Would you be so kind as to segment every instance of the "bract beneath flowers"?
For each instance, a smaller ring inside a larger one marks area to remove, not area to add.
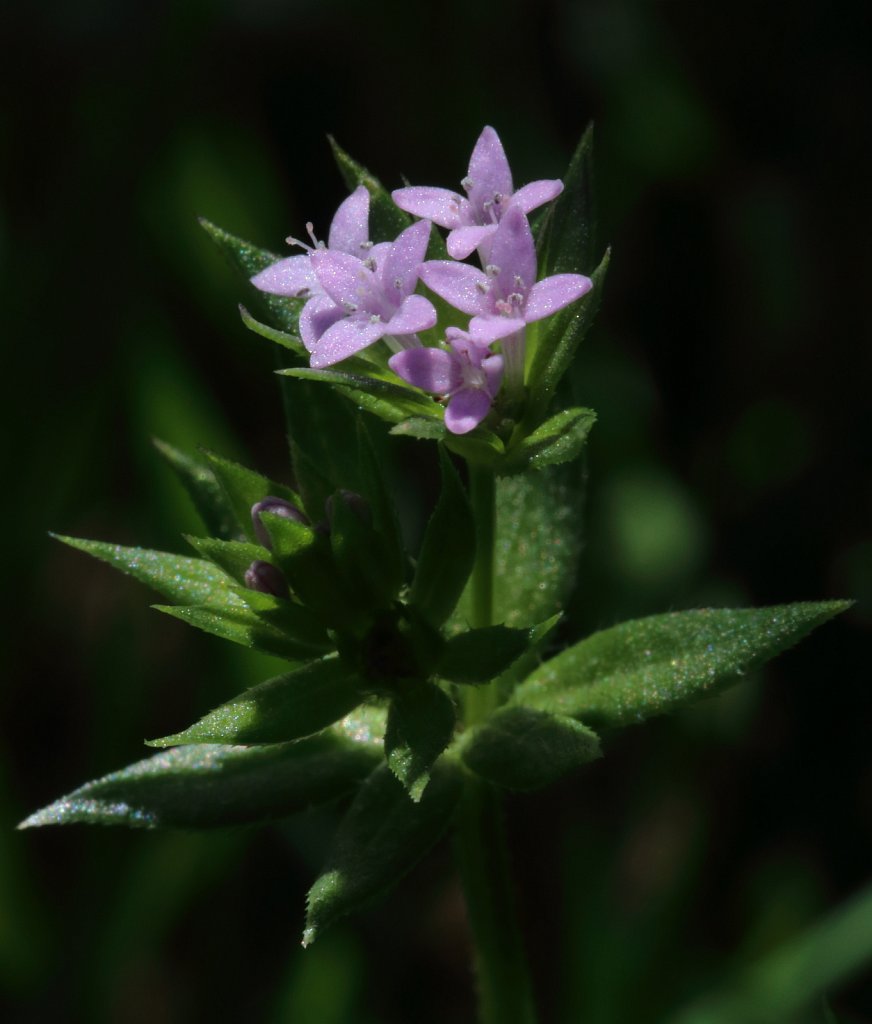
[[[389,364],[392,370],[409,383],[422,389],[448,398],[445,414],[445,423],[448,430],[456,434],[465,434],[479,425],[489,412],[502,381],[504,362],[501,355],[491,353],[487,345],[477,343],[463,330],[449,327],[445,335],[451,349],[423,348],[406,350],[391,357]]]

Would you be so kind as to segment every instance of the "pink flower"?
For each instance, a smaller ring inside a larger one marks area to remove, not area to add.
[[[430,223],[422,220],[405,229],[393,243],[382,243],[373,247],[365,260],[331,248],[315,250],[309,258],[321,292],[309,300],[301,313],[299,323],[300,335],[311,355],[311,367],[324,368],[355,354],[382,338],[386,338],[399,347],[420,346],[417,332],[434,327],[437,317],[436,310],[428,299],[414,293],[429,239]]]
[[[314,236],[312,223],[306,225],[313,244],[309,245],[294,238],[287,238],[288,242],[307,250],[306,254],[284,258],[271,265],[251,278],[252,284],[260,290],[277,295],[306,298],[325,294],[319,284],[310,260],[311,253],[325,249],[341,252],[364,259],[373,247],[368,237],[369,191],[361,185],[339,206],[331,223],[326,246]]]
[[[486,345],[476,343],[469,335],[457,328],[447,328],[446,339],[450,346],[450,352],[440,348],[413,348],[390,357],[389,365],[393,371],[413,386],[449,398],[445,414],[445,426],[454,434],[464,434],[478,426],[488,413],[499,389],[503,373],[503,357],[490,353]]]
[[[493,128],[486,126],[477,141],[470,159],[467,177],[461,182],[467,197],[445,189],[430,187],[405,187],[392,192],[392,196],[397,206],[413,215],[425,218],[450,230],[447,241],[448,254],[455,259],[464,259],[478,248],[484,263],[490,260],[490,241],[507,209],[515,208],[526,214],[560,194],[564,185],[558,180],[539,180],[514,191],[510,167],[498,135]]]

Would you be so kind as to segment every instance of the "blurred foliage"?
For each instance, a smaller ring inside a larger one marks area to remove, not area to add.
[[[0,237],[6,362],[3,377],[6,564],[17,616],[3,620],[4,679],[0,768],[0,981],[12,1022],[236,1019],[360,1024],[472,1020],[463,910],[445,852],[433,854],[389,902],[304,953],[297,946],[306,887],[322,860],[339,811],[315,810],[272,830],[204,836],[74,832],[15,834],[10,826],[57,793],[137,758],[143,736],[161,735],[275,671],[272,661],[209,639],[150,612],[141,588],[47,539],[47,530],[180,551],[195,521],[186,495],[150,445],[154,435],[188,451],[201,444],[289,483],[283,421],[271,347],[239,325],[233,277],[195,221],[201,215],[276,252],[311,219],[322,232],[343,192],[324,135],[329,131],[386,183],[456,184],[482,123],[498,127],[520,181],[560,174],[585,122],[596,119],[601,241],[614,249],[600,321],[579,352],[571,384],[577,403],[595,407],[586,547],[563,641],[633,616],[703,604],[761,604],[852,595],[857,608],[767,671],[767,686],[748,684],[695,710],[626,734],[583,779],[508,805],[519,890],[545,1020],[568,1024],[659,1020],[729,985],[869,879],[872,708],[865,671],[872,606],[872,471],[869,464],[868,189],[872,87],[867,10],[808,0],[786,14],[777,6],[578,0],[471,5],[452,0],[409,19],[385,3],[217,0],[165,5],[51,1],[8,7],[0,112]],[[400,478],[421,482],[401,495],[408,534],[414,537],[434,495],[412,440],[401,449]],[[872,986],[834,976],[830,1004],[838,1021],[872,1019]]]

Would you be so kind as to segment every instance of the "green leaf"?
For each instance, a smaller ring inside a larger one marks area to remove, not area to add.
[[[799,641],[815,628],[851,605],[849,601],[812,602],[753,609],[707,609],[665,614],[627,622],[587,638],[540,666],[515,690],[514,703],[580,718],[599,729],[632,724],[714,693],[739,680],[747,670],[762,663]]]
[[[444,425],[442,407],[434,402],[434,408],[438,413],[438,419],[432,415],[422,416],[413,416],[398,423],[389,432],[394,435],[412,437],[420,439],[442,441],[448,449],[464,458],[471,463],[486,467],[495,466],[505,450],[502,440],[494,433],[480,426],[468,434],[456,435],[450,433]]]
[[[412,223],[411,217],[395,205],[390,195],[377,179],[364,167],[352,159],[338,144],[332,136],[328,136],[329,141],[339,170],[348,188],[353,191],[358,185],[364,185],[370,193],[370,210],[369,219],[370,239],[375,242],[393,241],[401,231]]]
[[[385,751],[389,767],[408,792],[414,802],[419,802],[430,778],[430,772],[437,759],[451,740],[456,719],[455,707],[452,701],[439,687],[427,682],[407,681],[401,691],[392,699],[389,710],[385,738]]]
[[[329,539],[305,524],[270,513],[262,513],[261,519],[271,537],[274,559],[285,574],[293,592],[310,608],[330,625],[337,626],[348,625],[355,616],[346,592],[346,588],[333,559]]]
[[[159,551],[51,534],[57,539],[68,545],[100,559],[145,584],[164,597],[181,605],[197,605],[207,609],[246,609],[245,602],[236,592],[231,578],[209,561]]]
[[[509,451],[505,464],[501,468],[503,472],[518,472],[529,468],[540,469],[546,466],[572,461],[580,455],[592,427],[596,420],[596,412],[585,408],[568,408],[553,416]]]
[[[172,468],[188,494],[207,531],[211,534],[226,539],[234,537],[237,531],[233,510],[212,469],[203,461],[188,455],[156,438],[152,441],[158,451]]]
[[[592,277],[593,287],[583,298],[571,304],[539,328],[538,339],[528,377],[529,394],[528,407],[525,420],[535,424],[541,418],[553,396],[563,375],[572,362],[578,347],[590,328],[599,308],[610,258],[608,249]]]
[[[183,732],[148,742],[150,746],[163,747],[193,743],[222,743],[249,744],[278,743],[296,739],[318,732],[341,719],[363,700],[364,683],[334,656],[307,665],[291,673],[273,678],[253,687],[211,712]]]
[[[259,544],[247,542],[221,540],[214,538],[198,538],[185,535],[185,539],[198,553],[213,562],[239,584],[245,586],[245,574],[253,562],[258,560],[272,562],[271,553]]]
[[[560,196],[548,207],[537,232],[537,250],[540,278],[560,273],[574,273],[589,274],[595,265],[596,253],[596,211],[594,199],[593,160],[593,126],[591,122],[584,133],[563,179],[564,189]]]
[[[304,359],[308,360],[308,352],[298,336],[262,323],[255,318],[244,306],[240,304],[239,311],[244,326],[254,333],[281,346]]]
[[[204,449],[204,454],[223,490],[238,522],[240,532],[252,541],[256,540],[251,517],[251,507],[268,496],[279,497],[302,509],[302,500],[291,488],[271,480],[259,473]]]
[[[383,573],[398,587],[405,581],[408,563],[398,515],[392,495],[392,488],[384,468],[384,460],[379,458],[372,436],[362,416],[358,421],[358,457],[360,472],[361,493],[371,507],[373,526],[381,539],[384,560]]]
[[[411,601],[434,626],[439,627],[452,612],[465,586],[471,572],[475,556],[475,529],[469,499],[449,458],[440,447],[441,492],[435,509],[427,525],[411,590]]]
[[[280,375],[304,380],[328,383],[339,388],[360,408],[390,423],[398,423],[412,416],[430,414],[435,403],[419,391],[372,376],[352,374],[330,369],[291,368],[277,371]]]
[[[331,503],[331,521],[330,544],[337,569],[343,578],[347,589],[360,601],[371,604],[376,608],[387,608],[396,597],[402,583],[402,573],[396,571],[398,564],[396,558],[390,558],[386,544],[360,509],[353,506],[341,492],[336,492]]]
[[[421,801],[414,805],[386,764],[379,765],[361,788],[339,829],[324,868],[308,895],[308,910],[303,942],[307,946],[329,925],[372,899],[395,883],[436,843],[448,825],[460,795],[461,787],[460,773],[455,765],[443,759],[434,770]]]
[[[299,315],[306,300],[273,295],[260,291],[250,284],[251,277],[283,257],[259,248],[251,243],[232,235],[201,217],[200,224],[216,244],[230,264],[245,282],[248,303],[266,315],[273,326],[296,335]]]
[[[454,683],[475,685],[486,683],[505,672],[535,641],[537,629],[514,629],[500,625],[469,630],[451,637],[447,642],[437,668],[439,676]]]
[[[582,542],[581,524],[583,511],[585,476],[581,462],[572,462],[533,473],[497,478],[494,586],[494,619],[509,627],[529,627],[556,614],[565,607],[575,585]],[[454,618],[455,625],[469,622],[469,593],[467,589]]]
[[[532,790],[552,783],[563,775],[600,757],[601,751],[598,737],[593,731],[571,718],[529,708],[508,706],[497,711],[469,734],[462,747],[462,758],[467,767],[488,781],[512,790]]]
[[[378,745],[352,740],[344,728],[338,728],[298,742],[260,746],[193,745],[167,750],[91,782],[28,817],[18,828],[84,823],[145,828],[206,828],[251,823],[293,814],[315,804],[331,801],[350,791],[369,774],[381,756]]]
[[[812,1011],[825,992],[835,989],[872,961],[872,887],[867,887],[796,937],[786,942],[743,970],[729,988],[708,994],[698,1002],[670,1020],[669,1024],[789,1024],[811,1018],[799,1015]]]
[[[317,633],[310,638],[301,639],[265,621],[247,605],[241,603],[237,606],[224,608],[189,605],[183,607],[154,605],[155,609],[211,634],[241,645],[293,661],[308,661],[325,653],[325,645]]]

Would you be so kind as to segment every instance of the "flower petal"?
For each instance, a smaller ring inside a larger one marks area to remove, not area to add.
[[[252,277],[250,282],[259,290],[272,294],[292,297],[296,297],[306,293],[320,293],[321,289],[311,264],[309,255],[298,255],[279,260]]]
[[[425,218],[445,228],[454,228],[463,223],[461,212],[468,201],[458,194],[442,188],[420,186],[422,187],[406,187],[392,191],[392,198],[399,208],[415,216]]]
[[[323,333],[339,320],[346,316],[344,310],[335,304],[325,295],[320,295],[309,300],[303,308],[300,315],[298,327],[301,339],[309,352],[313,352]]]
[[[504,368],[504,360],[502,355],[491,355],[482,360],[482,369],[484,370],[487,382],[487,390],[493,399],[499,390],[502,381]]]
[[[373,273],[364,264],[361,260],[344,252],[327,250],[316,250],[310,257],[318,282],[325,292],[335,303],[347,307],[360,305],[365,296],[371,294],[375,282]]]
[[[451,432],[457,434],[466,434],[480,424],[489,412],[492,402],[490,395],[485,390],[474,388],[464,388],[454,394],[449,401],[445,413],[445,426]]]
[[[503,298],[514,292],[525,294],[536,280],[536,259],[535,244],[526,216],[519,207],[510,204],[505,212],[491,241],[490,263],[500,268],[498,287]],[[522,282],[520,288],[517,278]]]
[[[417,348],[405,350],[394,355],[388,360],[388,364],[395,373],[410,384],[423,390],[438,394],[446,394],[460,387],[462,380],[462,373],[456,358],[442,349],[430,348]]]
[[[452,259],[461,260],[466,258],[497,230],[496,223],[482,226],[464,226],[451,231],[447,239],[447,250]]]
[[[526,214],[558,196],[563,190],[563,182],[557,179],[551,180],[541,180],[529,183],[516,191],[511,198],[511,205],[516,205]]]
[[[486,190],[489,198],[496,192],[508,197],[513,190],[511,171],[502,144],[495,130],[486,125],[476,143],[469,164],[469,176],[472,181],[472,192],[477,194],[480,188]]]
[[[337,322],[324,333],[312,354],[309,364],[314,368],[321,369],[332,365],[366,348],[382,337],[385,332],[384,324],[379,321],[372,321],[368,317],[359,315],[345,318]]]
[[[332,221],[328,237],[328,247],[362,258],[366,256],[365,244],[369,239],[369,228],[368,223],[370,199],[369,193],[365,186],[360,185],[340,204]]]
[[[424,260],[431,231],[430,221],[424,220],[416,223],[407,228],[398,235],[385,259],[381,275],[381,280],[386,296],[397,305],[404,298],[413,292],[417,283],[419,271]]]
[[[525,320],[531,322],[544,318],[563,308],[588,292],[592,286],[592,279],[578,274],[559,274],[544,279],[534,285],[530,291],[525,308]]]
[[[486,346],[496,341],[510,336],[524,329],[527,320],[502,316],[476,316],[470,321],[469,330],[470,336],[475,343]]]
[[[421,295],[410,295],[404,300],[394,316],[384,326],[384,333],[394,336],[411,334],[431,328],[436,325],[437,317],[436,310],[430,301]]]
[[[420,277],[430,289],[458,309],[469,314],[483,314],[492,312],[489,296],[490,281],[482,271],[469,265],[447,261],[428,261],[421,266]]]

